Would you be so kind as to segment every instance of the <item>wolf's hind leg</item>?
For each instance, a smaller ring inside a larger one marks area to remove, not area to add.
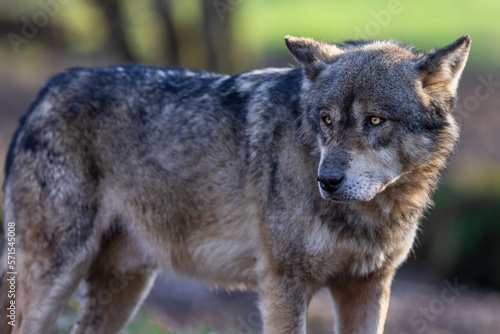
[[[8,318],[4,315],[2,321],[2,328],[0,332],[4,334],[13,333],[37,333],[44,334],[50,332],[62,308],[66,303],[69,297],[76,287],[81,278],[86,267],[86,263],[82,262],[65,268],[64,272],[55,273],[52,269],[54,264],[49,261],[34,261],[27,251],[27,254],[18,255],[17,260],[20,267],[24,267],[28,269],[27,271],[18,270],[17,275],[13,275],[7,274],[6,279],[11,276],[15,278],[15,286],[16,295],[12,298],[7,298],[7,291],[9,287],[6,283],[2,293],[2,307],[5,311],[11,301],[15,301],[15,319]]]
[[[11,328],[13,329],[12,333],[38,333],[42,334],[50,332],[61,310],[66,304],[69,298],[81,279],[87,266],[86,261],[78,261],[78,263],[66,266],[64,270],[55,273],[52,269],[55,263],[38,261],[34,261],[25,255],[17,257],[20,265],[27,267],[26,262],[30,262],[28,271],[18,271],[17,280],[17,287],[18,293],[16,297],[17,310],[16,319],[16,326]],[[4,328],[6,327],[5,321]]]
[[[2,267],[7,263],[7,246],[14,248],[15,267],[3,270],[4,274],[15,271],[15,296],[6,294],[10,289],[9,285],[2,284],[0,309],[3,333],[49,334],[60,311],[90,266],[92,255],[97,249],[95,226],[96,211],[98,207],[95,193],[96,185],[86,180],[86,169],[82,167],[78,157],[54,144],[54,133],[45,128],[38,131],[24,129],[16,147],[12,148],[13,159],[4,184],[3,221],[15,225],[15,245],[9,245],[4,233]],[[7,306],[15,300],[16,312],[15,327],[8,324],[9,319],[5,316]]]
[[[14,215],[11,206],[6,206],[5,217],[6,221],[12,221],[16,223],[17,241],[15,245],[15,274],[6,273],[14,271],[9,269],[2,278],[3,283],[10,277],[15,279],[15,290],[14,294],[8,294],[11,284],[2,284],[1,300],[2,312],[2,333],[45,334],[50,333],[60,311],[78,284],[90,264],[91,250],[87,243],[92,238],[91,234],[83,237],[81,231],[69,231],[63,229],[70,223],[74,226],[78,226],[78,220],[70,213],[77,211],[74,207],[51,210],[48,205],[42,209],[42,205],[32,203],[32,210],[23,210]],[[15,325],[9,324],[10,319],[5,316],[5,309],[15,301]],[[4,255],[1,262],[7,262],[4,238]],[[29,208],[28,204],[23,208]]]
[[[156,274],[155,268],[138,250],[137,246],[123,226],[115,224],[102,238],[100,249],[96,255],[87,274],[84,279],[85,291],[83,310],[71,334],[92,334],[103,333],[110,334],[117,333],[134,314],[149,291]]]

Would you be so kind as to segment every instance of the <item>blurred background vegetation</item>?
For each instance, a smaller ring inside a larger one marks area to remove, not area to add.
[[[355,0],[351,1],[329,0],[144,0],[0,0],[0,162],[3,166],[6,150],[19,117],[25,112],[40,86],[52,75],[72,66],[101,66],[126,62],[138,62],[164,66],[175,65],[232,73],[268,66],[291,66],[296,64],[284,46],[283,37],[287,35],[306,36],[333,42],[356,39],[393,39],[414,45],[421,50],[447,45],[462,35],[469,34],[473,41],[472,51],[459,91],[458,116],[462,126],[462,139],[444,180],[435,197],[436,204],[423,222],[418,244],[408,263],[403,266],[400,276],[402,280],[425,281],[439,285],[444,279],[457,277],[471,287],[493,294],[500,289],[500,96],[500,30],[498,26],[500,2],[492,0],[467,1],[463,0],[387,0],[381,1]],[[128,330],[133,333],[143,332],[145,327],[150,326],[149,317],[141,316]],[[159,327],[150,327],[149,333],[166,332]],[[453,333],[481,333],[464,329]],[[491,333],[499,333],[498,327],[491,327]],[[405,330],[416,330],[411,326]]]

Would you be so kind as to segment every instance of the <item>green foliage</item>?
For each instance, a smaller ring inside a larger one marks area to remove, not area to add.
[[[67,42],[70,48],[79,52],[92,51],[97,50],[102,47],[105,42],[108,32],[104,23],[106,18],[96,5],[91,2],[80,0],[72,0],[71,5],[61,6],[62,15],[60,15],[54,18],[55,20],[60,19],[60,21],[68,31],[68,35]],[[95,27],[101,27],[98,29]]]
[[[437,46],[443,46],[466,34],[472,35],[473,45],[470,57],[470,64],[484,66],[489,65],[500,66],[499,50],[500,46],[496,41],[500,38],[500,32],[497,28],[497,14],[500,10],[500,2],[488,0],[470,2],[465,0],[454,1],[450,0],[441,1],[423,0],[416,1],[402,0],[367,1],[318,0],[306,1],[293,0],[285,1],[254,0],[241,2],[241,6],[235,9],[235,27],[240,45],[245,47],[252,54],[247,56],[250,60],[256,53],[262,57],[267,53],[275,53],[284,49],[282,39],[287,34],[312,37],[332,41],[339,41],[351,39],[394,39],[409,43],[423,50]]]
[[[429,216],[424,222],[424,230],[420,252],[436,271],[448,276],[458,276],[465,280],[484,286],[500,288],[500,268],[497,263],[500,256],[500,245],[498,241],[500,234],[500,192],[473,191],[472,187],[464,189],[452,184],[446,184],[440,187],[434,198],[436,203]]]
[[[395,39],[414,45],[419,49],[425,50],[437,46],[444,46],[462,35],[471,34],[473,42],[469,65],[500,67],[499,50],[500,31],[497,27],[497,15],[500,10],[500,2],[491,0],[470,1],[462,0],[445,0],[441,1],[423,0],[361,0],[353,1],[331,0],[312,0],[308,1],[294,0],[283,1],[269,0],[241,0],[225,2],[212,2],[221,21],[230,20],[234,36],[231,42],[234,47],[233,55],[241,71],[260,65],[268,55],[287,53],[282,39],[287,34],[312,37],[334,42],[352,39]],[[69,3],[60,6],[60,13],[50,19],[50,23],[66,30],[62,34],[71,48],[78,52],[94,52],[104,49],[110,38],[106,18],[96,3],[82,0],[74,0]],[[166,29],[150,2],[139,2],[131,0],[121,0],[123,10],[122,19],[127,41],[133,52],[140,60],[152,63],[161,62],[164,57],[165,45],[163,41]],[[172,1],[174,19],[181,47],[183,65],[196,67],[203,64],[205,42],[200,1],[196,0]],[[0,1],[0,17],[22,25],[21,17],[30,18],[41,10],[37,2],[22,0],[20,4]],[[34,47],[37,43],[31,43],[23,49]]]

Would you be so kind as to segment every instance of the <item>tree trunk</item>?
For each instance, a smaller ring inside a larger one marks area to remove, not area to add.
[[[94,3],[102,9],[105,15],[109,30],[108,43],[109,49],[117,52],[124,61],[134,62],[136,60],[127,43],[126,38],[126,33],[123,27],[123,4],[118,0],[94,0]]]
[[[212,70],[229,73],[233,71],[232,54],[232,47],[231,14],[235,9],[231,4],[224,1],[202,0],[203,10],[203,24],[205,37],[209,60],[209,64]]]
[[[175,27],[173,18],[172,5],[172,0],[153,0],[154,9],[159,15],[166,28],[166,35],[164,39],[164,44],[166,48],[167,63],[170,65],[179,65],[179,46]]]

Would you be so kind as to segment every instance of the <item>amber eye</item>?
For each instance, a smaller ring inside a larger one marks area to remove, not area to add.
[[[323,119],[326,124],[330,125],[332,124],[332,120],[330,116],[324,116]]]
[[[382,121],[383,120],[379,117],[372,116],[371,118],[370,116],[370,123],[373,125],[379,125]]]

